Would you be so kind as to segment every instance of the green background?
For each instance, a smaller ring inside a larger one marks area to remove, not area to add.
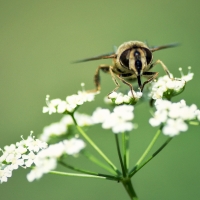
[[[45,104],[45,94],[50,94],[52,98],[64,98],[80,89],[80,83],[85,81],[87,90],[93,88],[93,77],[96,67],[103,61],[98,61],[73,65],[71,61],[112,51],[114,45],[118,46],[125,41],[134,40],[147,41],[151,45],[159,45],[177,42],[181,43],[179,47],[154,53],[154,59],[161,59],[175,76],[179,77],[178,67],[182,67],[187,74],[187,67],[192,65],[192,70],[195,74],[194,79],[188,83],[185,92],[174,99],[174,101],[184,98],[189,105],[195,102],[200,108],[199,79],[199,63],[200,25],[199,2],[195,0],[162,1],[158,0],[142,1],[126,0],[122,1],[106,0],[99,1],[91,0],[82,1],[74,0],[41,1],[15,0],[6,1],[0,0],[0,146],[2,147],[20,140],[21,135],[28,136],[32,129],[36,135],[42,132],[44,126],[60,119],[60,115],[54,115],[42,114],[42,108]],[[167,148],[133,178],[133,183],[140,200],[160,199],[165,200],[191,199],[196,200],[200,199],[200,138],[199,127],[191,127],[188,132],[174,138]],[[53,175],[46,175],[38,181],[30,183],[25,178],[29,170],[20,169],[15,171],[7,183],[0,185],[0,198],[9,200],[22,199],[30,200],[35,199],[68,199],[72,200],[81,199],[93,199],[97,200],[108,199],[129,199],[121,184],[109,181],[64,177]],[[139,157],[157,130],[149,126],[148,121],[150,115],[148,105],[143,103],[135,109],[135,123],[139,124],[139,128],[133,132],[131,137],[132,147],[131,153],[132,165]],[[115,144],[113,135],[108,131],[101,132],[99,127],[90,129],[89,134],[110,158],[113,162],[118,163]],[[96,101],[81,107],[80,111],[90,114],[98,106],[104,106],[102,98],[115,87],[109,75],[102,74],[102,93],[97,97]],[[81,158],[78,164],[92,170],[95,167]],[[160,66],[156,66],[153,71],[159,71],[162,76],[164,73]],[[157,144],[161,144],[167,137],[161,136]],[[107,59],[104,63],[110,63]]]

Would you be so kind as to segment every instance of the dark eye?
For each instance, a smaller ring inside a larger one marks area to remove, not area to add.
[[[129,68],[129,58],[130,50],[128,50],[130,49],[126,50],[121,54],[120,59],[121,64],[126,67]]]
[[[152,53],[149,49],[145,48],[143,48],[146,54],[146,57],[147,65],[151,63],[150,62],[152,61]]]

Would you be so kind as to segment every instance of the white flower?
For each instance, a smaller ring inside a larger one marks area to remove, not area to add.
[[[130,105],[123,105],[115,107],[112,113],[110,113],[110,111],[106,109],[102,109],[98,108],[93,114],[93,120],[97,123],[102,123],[102,128],[107,129],[113,129],[111,130],[115,133],[119,133],[127,131],[131,131],[134,127],[132,122],[130,122],[134,117],[133,111],[134,107]]]
[[[58,136],[63,135],[67,133],[67,125],[65,123],[61,122],[56,122],[58,123],[53,123],[48,126],[44,127],[43,132],[40,136],[40,140],[44,141],[45,142],[49,141],[50,137],[55,135]]]
[[[194,120],[198,120],[199,113],[196,105],[187,106],[185,101],[183,100],[180,101],[176,103],[172,103],[172,102],[166,100],[158,99],[155,103],[156,110],[153,117],[151,118],[150,118],[149,122],[153,127],[156,126],[163,124],[163,133],[166,135],[173,136],[177,135],[181,132],[187,131],[188,127],[186,123],[187,121]]]
[[[42,160],[43,158],[47,158],[49,157],[58,158],[62,156],[64,152],[64,147],[63,142],[58,142],[60,143],[53,144],[48,146],[48,148],[44,149],[41,151],[39,153],[37,157],[37,158]]]
[[[179,134],[180,132],[184,132],[188,130],[188,126],[187,125],[183,120],[179,118],[180,119],[168,119],[165,126],[164,126],[163,130],[163,134],[167,135],[172,137]]]
[[[55,158],[45,158],[42,160],[38,160],[36,167],[32,170],[30,172],[27,176],[28,181],[31,182],[35,180],[36,178],[36,180],[41,178],[43,174],[45,174],[56,168],[57,164],[57,162]]]
[[[22,155],[22,158],[27,161],[24,161],[24,165],[25,163],[26,167],[30,167],[34,162],[36,158],[36,156],[32,151],[27,155]]]
[[[134,115],[133,113],[134,107],[130,105],[120,105],[122,106],[118,106],[114,108],[113,112],[119,117],[126,121],[131,120],[133,119]]]
[[[103,109],[99,107],[93,112],[92,117],[92,119],[94,123],[103,123],[110,115],[110,111],[107,109]]]
[[[142,96],[142,92],[129,91],[128,94],[119,93],[115,92],[110,93],[108,96],[108,98],[112,100],[113,103],[117,105],[124,104],[135,104]],[[133,96],[134,93],[134,98]]]
[[[137,92],[133,91],[135,100],[137,100],[141,98],[142,96],[142,92],[138,91],[140,92]],[[133,97],[132,94],[131,90],[130,92],[129,90],[128,95],[129,97]]]
[[[65,152],[69,155],[73,155],[78,154],[84,147],[85,149],[85,142],[84,144],[83,140],[74,138],[69,139],[71,140],[65,140],[63,141],[64,147]]]
[[[82,105],[84,103],[84,99],[79,95],[73,94],[75,95],[67,96],[66,99],[67,103],[72,107],[76,108],[77,105]]]
[[[7,179],[12,176],[12,169],[11,171],[10,167],[5,167],[4,169],[0,169],[0,181],[1,183],[6,182],[7,182]]]
[[[10,164],[10,167],[13,169],[11,170],[18,169],[19,166],[23,166],[24,164],[24,160],[20,158],[20,159],[16,157],[11,158],[13,159],[9,159],[10,161],[9,160]]]
[[[150,118],[149,123],[152,125],[150,126],[156,127],[154,126],[159,126],[159,125],[167,120],[167,114],[168,114],[166,110],[157,110],[155,113],[153,118]]]
[[[116,103],[117,105],[122,104],[124,99],[122,95],[118,95],[115,101],[115,105]]]
[[[114,127],[113,125],[112,131],[115,133],[121,133],[127,131],[131,131],[134,127],[132,123],[130,122],[118,121],[118,122]]]
[[[34,139],[30,136],[29,136],[26,142],[27,142],[26,144],[29,151],[31,151],[38,152],[38,151],[47,147],[47,144],[44,142],[38,139],[34,140],[36,139]]]
[[[67,115],[65,115],[60,121],[61,123],[67,126],[70,125],[74,124],[74,123],[71,116]]]
[[[190,81],[192,79],[193,75],[194,74],[190,72],[190,67],[189,70],[188,75],[184,76],[181,68],[179,68],[182,77],[180,79],[174,78],[170,78],[166,75],[162,77],[158,77],[160,78],[156,81],[158,82],[152,82],[152,86],[150,89],[150,91],[149,96],[153,99],[160,99],[167,96],[169,98],[178,94],[182,92],[185,86],[186,82]],[[173,77],[172,74],[171,77]]]
[[[4,148],[5,152],[9,153],[7,154],[14,153],[16,149],[16,145],[14,144],[10,144],[12,145],[6,145]]]
[[[77,112],[75,112],[74,116],[76,120],[78,125],[81,126],[89,126],[93,124],[93,122],[91,116],[85,114],[81,114]]]
[[[58,99],[49,100],[50,96],[48,94],[46,97],[46,102],[47,106],[43,107],[43,113],[49,112],[50,116],[52,113],[56,113],[56,107],[61,101],[62,100]]]
[[[84,91],[78,91],[78,95],[79,95],[82,100],[83,98],[83,102],[90,102],[94,100],[95,94],[99,94],[97,93],[92,93]]]
[[[113,92],[109,94],[108,97],[110,99],[116,99],[118,96],[117,92]]]
[[[131,97],[127,95],[124,95],[123,98],[123,102],[128,104],[131,100]]]
[[[194,73],[191,73],[191,68],[189,65],[188,70],[188,74],[186,75],[183,74],[182,69],[183,68],[179,68],[179,70],[181,74],[182,77],[181,78],[185,81],[187,82],[193,79]]]
[[[63,113],[67,110],[68,106],[67,102],[66,101],[62,101],[58,104],[57,109],[58,114],[59,113]]]

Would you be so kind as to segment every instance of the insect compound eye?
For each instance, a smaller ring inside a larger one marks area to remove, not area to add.
[[[121,64],[127,68],[129,68],[129,58],[130,50],[128,50],[130,49],[126,50],[121,54],[120,59],[119,59]]]
[[[147,64],[151,64],[150,63],[152,60],[152,53],[149,49],[145,48],[143,48],[146,54],[146,58]]]

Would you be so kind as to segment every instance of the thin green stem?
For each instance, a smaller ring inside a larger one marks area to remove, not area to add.
[[[189,124],[192,125],[199,125],[200,123],[196,121],[189,121]]]
[[[121,154],[120,149],[119,143],[118,134],[115,134],[115,138],[117,149],[118,155],[120,162],[121,168],[123,173],[123,177],[126,177],[126,172],[122,158]]]
[[[141,165],[136,169],[135,170],[132,174],[131,176],[132,176],[142,168],[150,161],[165,147],[172,139],[172,137],[168,138],[165,142],[165,143],[162,144],[158,149],[158,150],[153,153],[152,156],[151,156]]]
[[[124,166],[126,170],[126,172],[128,172],[129,164],[129,142],[130,136],[129,138],[129,133],[126,133],[126,132],[122,134],[122,139],[123,143],[122,141],[123,147],[123,152],[124,162]]]
[[[108,158],[99,148],[88,136],[81,128],[82,127],[79,127],[73,115],[71,115],[72,118],[75,124],[77,129],[79,132],[85,139],[102,157],[114,170],[116,173],[116,175],[121,175],[121,173],[117,168]]]
[[[152,140],[142,155],[135,165],[134,168],[130,171],[129,175],[132,176],[133,172],[137,169],[143,160],[149,152],[153,146],[154,144],[161,132],[161,129],[159,129],[156,133]]]
[[[117,177],[105,174],[97,173],[81,169],[75,167],[65,163],[64,162],[60,160],[59,163],[66,167],[75,171],[81,172],[88,175],[92,175],[97,176],[104,177],[110,180],[114,180],[119,181],[119,178]]]
[[[103,163],[90,153],[88,151],[84,150],[85,151],[80,152],[85,156],[91,161],[101,167],[109,172],[114,175],[116,175],[116,172],[113,170],[114,169],[109,167]]]
[[[70,173],[63,172],[57,171],[51,171],[48,173],[53,174],[67,176],[79,177],[88,178],[92,178],[103,179],[107,179],[108,181],[108,178],[106,177],[97,176],[93,175],[84,174]],[[115,181],[117,180],[112,179]],[[109,180],[111,180],[110,178]]]

